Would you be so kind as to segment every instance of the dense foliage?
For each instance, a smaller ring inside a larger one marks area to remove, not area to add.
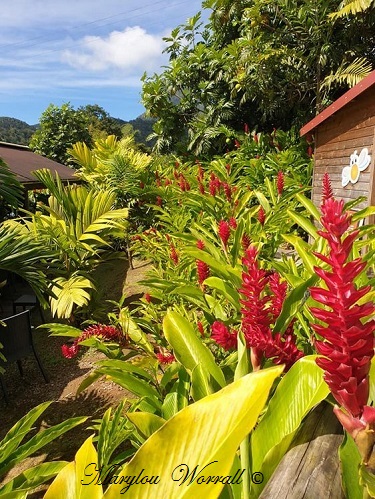
[[[14,118],[6,117],[0,117],[0,141],[17,144],[24,145],[28,145],[31,137],[35,132],[37,128],[37,125],[30,125],[23,121]]]
[[[325,106],[371,71],[375,61],[373,48],[375,9],[371,8],[353,18],[342,17],[333,19],[330,15],[338,9],[340,2],[336,0],[293,2],[282,0],[271,2],[267,0],[247,1],[207,0],[202,6],[212,11],[209,21],[204,27],[199,14],[173,30],[170,36],[165,38],[167,52],[170,58],[169,65],[159,74],[144,76],[143,101],[148,113],[158,120],[154,126],[154,136],[158,151],[174,150],[180,142],[196,152],[218,152],[226,149],[225,141],[248,124],[249,128],[270,131],[274,127],[286,130],[293,125],[301,126]]]

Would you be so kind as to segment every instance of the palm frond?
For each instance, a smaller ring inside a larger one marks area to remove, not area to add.
[[[375,6],[375,0],[344,0],[339,6],[339,10],[329,15],[334,20],[350,15],[354,15],[358,13],[363,12],[370,8],[371,6]]]
[[[338,69],[334,72],[332,72],[327,76],[325,78],[322,84],[322,89],[327,88],[329,89],[332,85],[340,85],[346,83],[350,87],[352,87],[358,83],[364,78],[370,74],[372,70],[371,64],[364,58],[356,58],[353,62],[349,63],[342,63]]]

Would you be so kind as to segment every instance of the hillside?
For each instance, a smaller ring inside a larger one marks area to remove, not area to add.
[[[30,125],[23,121],[9,117],[0,117],[0,141],[24,145],[28,145],[31,137],[38,127],[38,125]],[[115,119],[122,125],[130,124],[133,128],[135,132],[135,138],[136,142],[151,146],[152,144],[146,140],[147,136],[152,132],[152,127],[154,120],[147,118],[143,115],[142,115],[133,120],[127,121],[119,119]]]
[[[30,125],[23,121],[14,118],[6,117],[0,117],[0,141],[24,145],[28,145],[30,139],[33,134],[36,130],[38,126],[36,125]]]

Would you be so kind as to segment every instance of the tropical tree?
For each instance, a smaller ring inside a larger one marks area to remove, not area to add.
[[[370,72],[375,60],[372,48],[374,44],[373,26],[375,9],[370,7],[362,14],[350,19],[344,18],[333,19],[330,15],[338,9],[340,2],[332,0],[299,2],[283,0],[272,2],[265,0],[250,1],[206,0],[202,6],[213,10],[209,22],[204,27],[198,14],[173,30],[170,36],[165,38],[170,61],[162,73],[143,77],[143,102],[150,116],[157,118],[153,136],[158,151],[177,149],[179,142],[187,143],[194,152],[218,152],[228,147],[224,141],[247,124],[252,129],[270,130],[274,127],[288,129],[294,124],[300,126],[343,92]]]

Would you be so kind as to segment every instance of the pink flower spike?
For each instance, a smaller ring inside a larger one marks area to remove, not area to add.
[[[219,345],[226,350],[233,349],[237,347],[237,335],[236,331],[229,331],[228,327],[223,323],[219,321],[215,321],[212,325],[212,331],[211,338]]]
[[[284,188],[284,175],[282,171],[279,171],[277,177],[277,183],[276,181],[277,186],[277,190],[279,195],[281,196],[283,192]]]
[[[266,214],[262,206],[260,206],[258,213],[258,219],[259,223],[263,226],[265,222],[266,218]]]

